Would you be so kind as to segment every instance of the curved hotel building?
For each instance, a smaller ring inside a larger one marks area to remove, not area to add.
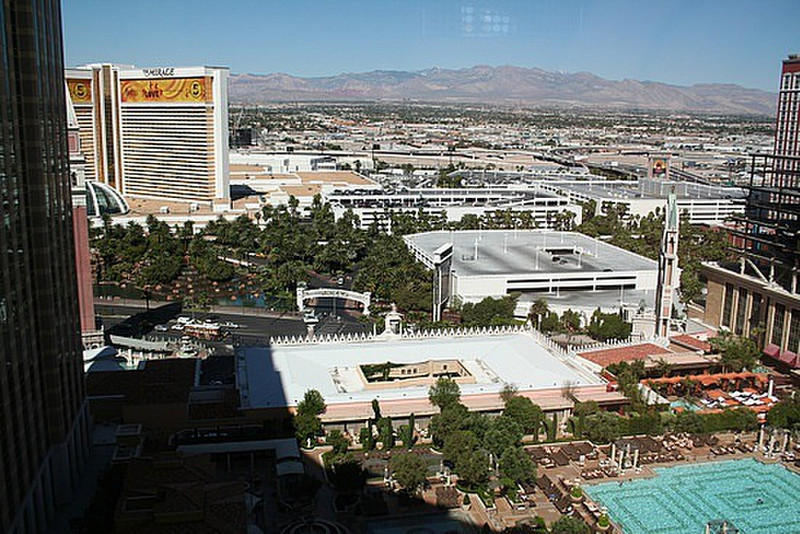
[[[127,197],[155,198],[180,201],[213,203],[216,208],[224,209],[229,199],[227,68],[211,67],[173,67],[144,69],[108,64],[95,64],[66,70],[67,85],[80,128],[81,144],[86,160],[86,177],[112,186]]]

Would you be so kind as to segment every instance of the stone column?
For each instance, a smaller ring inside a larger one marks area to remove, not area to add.
[[[611,453],[610,457],[611,459],[611,463],[614,464],[616,460],[616,443],[612,443]]]
[[[639,450],[638,448],[634,450],[633,467],[635,470],[638,466],[639,454]]]

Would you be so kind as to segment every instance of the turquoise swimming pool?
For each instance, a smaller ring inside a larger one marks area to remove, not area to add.
[[[700,407],[687,401],[683,399],[678,399],[670,403],[670,407],[674,409],[677,408],[682,408],[682,409],[695,412],[700,410]]]
[[[607,507],[611,518],[623,527],[625,534],[702,534],[708,521],[719,519],[731,520],[744,534],[800,534],[800,508],[797,503],[797,497],[800,493],[800,476],[777,464],[766,465],[751,459],[747,459],[655,469],[657,477],[626,482],[621,485],[618,481],[584,487],[586,492],[595,501]]]

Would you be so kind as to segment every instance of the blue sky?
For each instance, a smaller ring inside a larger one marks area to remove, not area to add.
[[[185,0],[62,0],[66,60],[68,65],[105,61],[145,66],[226,65],[235,73],[285,73],[307,77],[374,70],[417,70],[431,67],[462,68],[480,64],[534,67],[572,72],[587,71],[611,79],[630,78],[680,84],[719,82],[777,91],[781,60],[789,53],[800,53],[800,0],[459,0]]]

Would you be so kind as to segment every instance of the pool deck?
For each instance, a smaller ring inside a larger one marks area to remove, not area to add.
[[[766,475],[760,468],[756,469],[754,465],[771,466],[775,466],[782,471],[781,467],[791,474],[787,475],[790,479],[799,475],[797,468],[791,463],[765,458],[759,453],[746,454],[726,455],[707,458],[698,458],[693,461],[681,461],[658,465],[657,469],[665,472],[655,473],[652,469],[648,470],[652,473],[650,476],[640,476],[622,479],[619,480],[620,487],[618,491],[622,493],[625,497],[620,501],[620,497],[613,497],[617,492],[617,488],[614,488],[614,480],[608,480],[599,484],[607,486],[599,493],[594,495],[608,504],[612,514],[623,514],[621,518],[615,515],[615,519],[621,519],[627,522],[629,520],[634,524],[638,524],[637,529],[641,528],[645,528],[644,532],[664,532],[664,524],[654,523],[643,527],[641,522],[643,517],[648,517],[657,512],[647,508],[644,516],[641,509],[637,512],[632,512],[633,505],[629,508],[627,503],[638,499],[641,503],[642,498],[652,499],[655,492],[660,492],[660,489],[656,490],[654,486],[649,486],[649,490],[641,488],[648,488],[648,486],[637,485],[624,490],[625,483],[636,479],[657,478],[664,475],[665,480],[669,479],[668,486],[664,489],[666,502],[670,501],[670,495],[676,491],[675,480],[669,476],[667,472],[682,467],[690,467],[690,469],[684,469],[676,472],[678,477],[691,487],[692,483],[684,478],[693,476],[704,477],[708,477],[709,470],[696,470],[691,468],[692,465],[702,465],[721,464],[719,467],[710,467],[712,473],[716,473],[715,469],[723,469],[722,464],[726,464],[735,465],[745,460],[753,461],[757,462],[742,470],[743,463],[739,468],[741,480],[749,480],[745,472],[754,474],[755,477],[761,477],[761,483],[766,485],[761,488],[766,491],[771,488],[779,493],[783,491],[781,483],[771,484],[772,475]],[[748,522],[754,523],[747,526],[748,533],[751,527],[755,528],[754,524],[760,524],[763,526],[758,528],[758,532],[768,532],[772,534],[777,531],[772,528],[778,528],[782,532],[798,532],[794,529],[798,526],[798,517],[794,513],[789,511],[793,505],[789,501],[778,499],[777,504],[773,503],[772,505],[782,509],[776,511],[769,516],[770,525],[764,527],[762,522],[765,518],[753,518],[746,515],[739,518],[743,520],[746,526]],[[748,488],[747,492],[743,493],[740,488],[739,490],[733,489],[729,495],[722,490],[723,496],[720,501],[711,503],[700,498],[700,502],[706,502],[706,508],[701,511],[706,512],[716,509],[730,499],[741,498],[741,495],[752,495],[753,488]],[[620,525],[612,521],[614,528],[614,532],[625,534],[631,531],[621,529]],[[589,493],[584,493],[586,501],[592,501],[594,505],[600,505],[599,501],[590,499]],[[737,526],[741,526],[737,518],[731,518],[736,521]],[[684,509],[681,504],[680,509],[688,512],[689,508]],[[595,482],[586,486],[597,485],[599,482]],[[762,504],[762,500],[759,497],[758,504]],[[796,486],[796,480],[790,483]],[[664,520],[664,516],[662,514],[659,519]],[[691,497],[682,496],[683,500]],[[675,520],[675,515],[671,514],[674,522]],[[662,501],[660,504],[663,509],[664,504]],[[678,506],[678,500],[673,503]],[[743,510],[738,507],[737,512]],[[684,495],[680,489],[680,495]],[[731,512],[736,515],[737,511]],[[638,490],[639,495],[635,494]],[[605,499],[611,499],[610,502]],[[768,491],[766,495],[770,495]],[[794,519],[790,518],[794,515]],[[766,476],[770,478],[763,478]],[[669,491],[671,483],[671,490]],[[787,516],[783,514],[790,514]]]
[[[581,486],[589,486],[617,481],[621,484],[635,480],[653,478],[658,476],[654,468],[665,468],[688,465],[710,463],[751,458],[765,464],[772,464],[779,463],[794,473],[800,474],[800,470],[791,463],[765,457],[762,453],[757,451],[746,453],[738,451],[732,454],[716,455],[711,452],[712,446],[706,445],[689,449],[679,449],[685,458],[683,460],[660,462],[641,466],[639,473],[632,469],[627,469],[619,477],[584,480],[581,476],[581,470],[599,468],[600,459],[607,459],[607,454],[602,454],[597,460],[587,461],[582,466],[572,462],[565,466],[544,468],[540,464],[537,468],[537,476],[545,475],[554,480],[562,479],[566,481],[580,480]],[[716,446],[733,446],[737,435],[731,433],[719,433],[714,435],[720,440]],[[539,500],[535,509],[539,514],[546,509],[552,508],[553,516],[547,518],[548,523],[556,519],[561,515],[550,502],[545,499],[540,508]],[[757,444],[758,435],[756,432],[743,433],[738,436],[743,444]],[[577,506],[576,511],[578,515],[590,521],[594,519],[585,506]],[[585,492],[583,500],[596,504]],[[613,532],[622,532],[618,525]],[[537,497],[542,497],[541,492],[537,492]],[[510,521],[504,522],[509,526]]]
[[[711,449],[717,447],[726,447],[734,444],[737,435],[730,433],[714,434],[720,441],[714,447],[707,445],[677,449],[686,459],[675,461],[664,461],[643,465],[638,472],[628,468],[621,476],[586,480],[581,478],[581,472],[598,468],[600,460],[607,460],[607,445],[601,449],[598,459],[586,461],[582,464],[572,461],[567,465],[551,467],[537,466],[537,476],[545,475],[554,481],[570,482],[579,479],[582,486],[590,487],[597,484],[617,482],[621,485],[634,480],[653,478],[659,476],[655,469],[747,459],[753,459],[764,464],[781,464],[793,473],[800,475],[800,470],[793,463],[767,458],[759,452],[725,454],[719,455],[712,454]],[[476,502],[468,511],[457,510],[462,528],[467,532],[477,530],[478,526],[488,524],[498,530],[509,527],[538,515],[550,524],[563,515],[541,490],[533,492],[533,506],[525,510],[517,510],[503,499],[496,499],[496,509],[488,511]],[[439,485],[438,481],[420,495],[424,503],[417,511],[399,505],[392,492],[385,494],[388,514],[382,520],[400,520],[413,517],[415,513],[436,508],[435,486]],[[307,466],[314,475],[325,481],[321,453],[329,447],[321,447],[306,455]],[[320,517],[337,517],[331,506],[332,498],[317,498],[316,515]],[[575,505],[575,514],[593,525],[596,517],[583,505]],[[757,434],[752,432],[738,435],[740,443],[753,444],[757,441]],[[597,505],[585,491],[583,500]],[[562,446],[567,443],[541,444],[542,447],[552,446]],[[619,526],[610,532],[622,533]]]

